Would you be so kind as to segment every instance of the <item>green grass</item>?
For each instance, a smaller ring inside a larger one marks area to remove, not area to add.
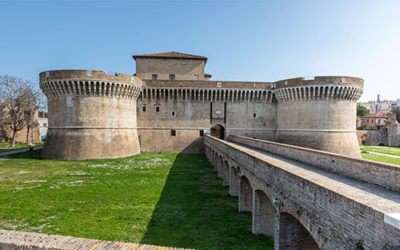
[[[400,156],[400,147],[390,147],[390,151],[389,152],[389,147],[383,146],[370,146],[362,145],[360,146],[361,150],[372,151],[382,153],[395,155]]]
[[[28,231],[71,236],[169,246],[203,249],[273,249],[273,242],[269,237],[251,234],[251,213],[238,213],[238,199],[228,195],[228,188],[222,186],[222,181],[217,179],[212,167],[203,155],[146,153],[126,158],[101,160],[69,161],[41,159],[40,150],[16,155],[0,158],[0,228],[12,230]]]
[[[16,143],[14,147],[12,148],[11,149],[10,144],[6,143],[0,143],[0,153],[5,152],[11,151],[24,148],[28,148],[29,146],[28,144],[24,143]],[[44,142],[37,142],[39,143],[34,143],[35,146],[43,145]]]
[[[400,159],[388,156],[384,156],[368,153],[362,153],[362,158],[375,161],[386,163],[388,163],[400,165]]]

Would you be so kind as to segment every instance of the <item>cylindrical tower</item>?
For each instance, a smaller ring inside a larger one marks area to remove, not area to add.
[[[357,157],[361,157],[356,132],[356,102],[360,97],[363,91],[363,80],[359,78],[334,76],[325,76],[321,77],[315,77],[307,79],[303,78],[297,78],[279,81],[275,83],[275,97],[278,101],[277,110],[277,124],[276,141],[301,146]]]
[[[40,73],[40,87],[48,99],[48,131],[42,154],[45,158],[74,159],[116,158],[140,153],[140,149],[137,131],[136,108],[136,100],[142,89],[141,80],[135,76],[117,73],[110,75],[103,71],[79,70],[55,70]]]

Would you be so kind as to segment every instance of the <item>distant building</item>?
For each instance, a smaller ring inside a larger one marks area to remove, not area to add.
[[[382,126],[386,125],[388,121],[388,117],[387,113],[383,112],[378,112],[376,113],[372,113],[362,117],[361,119],[361,123],[363,124],[367,124],[374,128],[378,129]]]
[[[39,117],[38,119],[39,127],[40,137],[42,141],[45,140],[48,128],[48,118],[44,117]]]
[[[361,102],[357,104],[366,108],[371,112],[369,113],[376,113],[380,112],[389,113],[392,109],[392,108],[400,106],[400,99],[397,99],[397,101],[385,100],[381,101],[380,99],[380,95],[378,95],[377,98],[377,100],[365,102]]]
[[[9,126],[9,125],[2,123],[0,119],[0,142],[10,142],[12,139],[13,132]],[[40,142],[39,127],[36,125],[31,128],[29,136],[29,143]],[[16,135],[16,143],[26,143],[27,130],[25,126],[22,130],[18,131]],[[1,102],[0,104],[0,117],[1,118],[7,114],[5,106]],[[38,118],[38,110],[36,110],[33,119],[34,123]]]
[[[392,108],[400,107],[400,99],[395,100],[397,101],[392,101],[391,106],[392,104]]]

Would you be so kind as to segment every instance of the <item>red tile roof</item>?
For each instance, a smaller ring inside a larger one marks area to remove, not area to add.
[[[378,113],[372,113],[364,116],[361,118],[388,118],[387,114],[384,112],[376,112]]]

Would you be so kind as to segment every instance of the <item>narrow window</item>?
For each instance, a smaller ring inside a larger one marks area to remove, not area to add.
[[[142,109],[143,112],[146,112],[146,106],[143,106]]]
[[[152,74],[152,80],[157,80],[158,79],[158,75],[156,74]]]
[[[175,80],[175,74],[170,74],[169,76],[169,80]]]
[[[253,113],[253,118],[256,118],[257,117],[256,113]]]
[[[176,136],[176,130],[171,130],[171,136]]]
[[[204,136],[204,130],[200,130],[200,136]]]
[[[171,114],[172,117],[176,117],[176,115],[175,111],[172,111]]]
[[[160,111],[160,107],[157,106],[156,108],[156,112],[159,112]]]

